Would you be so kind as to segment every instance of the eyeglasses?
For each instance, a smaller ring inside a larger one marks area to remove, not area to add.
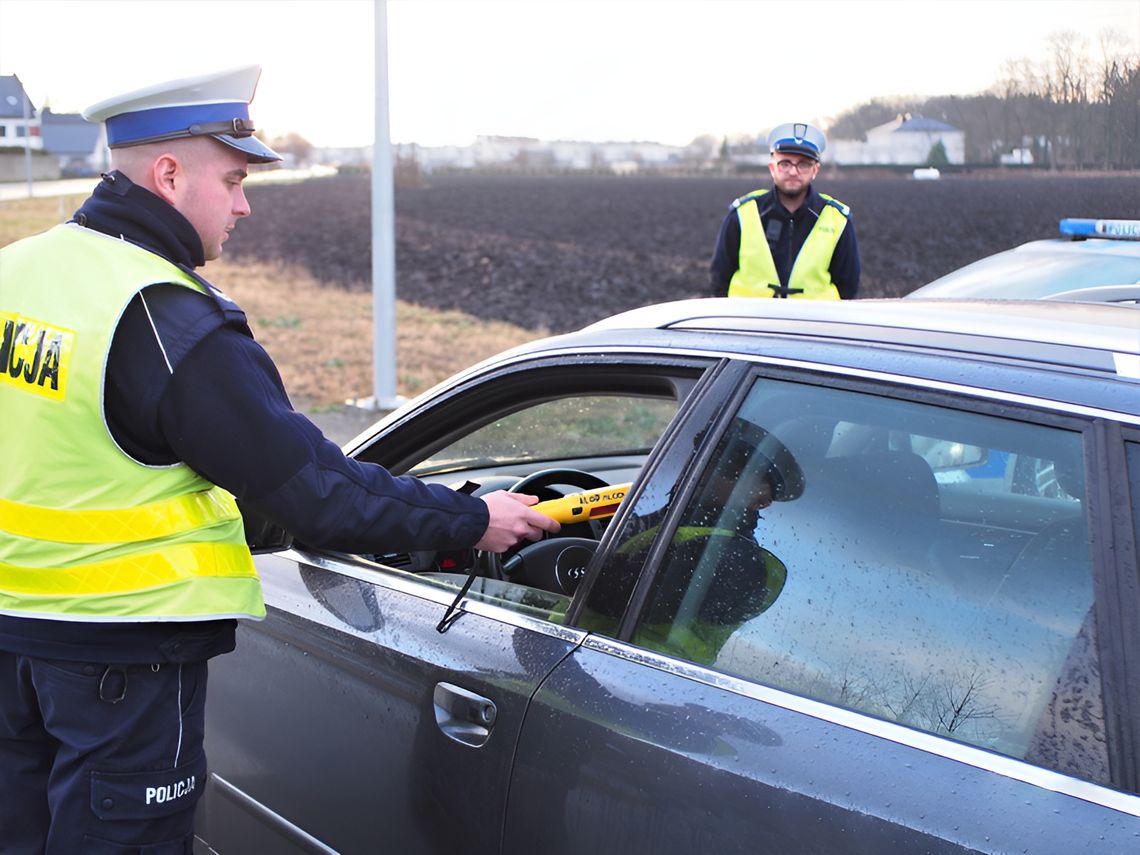
[[[815,161],[809,160],[803,160],[796,162],[789,160],[781,160],[776,163],[777,168],[780,172],[789,173],[793,171],[797,171],[802,174],[808,173],[817,165]]]

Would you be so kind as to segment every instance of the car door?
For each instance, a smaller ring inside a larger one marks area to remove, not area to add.
[[[1135,793],[1135,666],[1124,643],[1137,619],[1135,537],[1130,524],[1106,537],[1108,481],[1124,467],[1106,465],[1112,431],[1089,419],[948,396],[891,381],[858,383],[835,376],[749,373],[743,367],[695,407],[604,542],[570,616],[591,633],[544,681],[526,713],[511,784],[504,852],[592,853],[795,852],[1130,852],[1140,835],[1140,800]],[[1049,462],[1022,468],[1063,474],[1047,490],[1021,477],[971,479],[962,468],[1013,459]],[[946,463],[946,449],[961,446],[976,450],[967,464]],[[972,485],[977,502],[962,499]]]
[[[576,632],[502,608],[470,605],[446,634],[436,629],[456,591],[298,550],[261,566],[270,615],[264,623],[241,627],[237,652],[218,659],[211,668],[207,744],[212,772],[210,796],[203,805],[200,836],[219,852],[437,852],[456,847],[475,852],[496,852],[513,747],[527,702],[543,676],[580,640]]]
[[[464,574],[482,559],[470,552],[390,554],[379,545],[375,555],[342,555],[297,547],[257,558],[269,614],[265,621],[240,626],[237,651],[212,662],[206,739],[212,774],[199,811],[198,838],[216,852],[499,852],[513,752],[528,703],[541,682],[586,634],[563,624],[570,596],[484,575],[468,580]],[[386,425],[356,451],[358,458],[455,486],[468,482],[497,488],[568,459],[608,482],[631,481],[709,361],[678,365],[647,357],[586,359],[575,353],[570,367],[565,357],[549,357],[489,370],[460,383]]]

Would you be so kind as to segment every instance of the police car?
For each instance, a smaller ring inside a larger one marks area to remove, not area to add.
[[[250,518],[269,617],[240,627],[237,651],[212,661],[206,726],[210,770],[196,828],[200,852],[598,853],[907,852],[1128,852],[1140,841],[1140,339],[1132,307],[1043,301],[864,300],[848,302],[707,299],[653,306],[513,350],[462,373],[387,417],[345,447],[356,458],[476,493],[506,486],[587,509],[580,521],[503,559],[473,552],[344,554],[312,549]]]
[[[1060,221],[1060,238],[1030,242],[985,258],[947,274],[911,292],[910,297],[929,298],[1022,299],[1052,299],[1136,303],[1140,300],[1140,220],[1064,219]]]

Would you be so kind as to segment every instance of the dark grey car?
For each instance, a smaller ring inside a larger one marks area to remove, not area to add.
[[[503,560],[471,552],[347,555],[293,546],[257,556],[270,616],[239,630],[238,650],[213,662],[206,738],[212,773],[199,810],[201,852],[585,853],[920,852],[1126,852],[1140,849],[1140,583],[1136,546],[1140,484],[1140,335],[1134,310],[1109,305],[906,301],[699,300],[648,308],[509,352],[462,374],[388,417],[349,445],[353,456],[433,481],[488,490],[509,486],[549,499],[602,485],[633,484],[614,516],[593,514]],[[249,521],[264,542],[276,534]]]

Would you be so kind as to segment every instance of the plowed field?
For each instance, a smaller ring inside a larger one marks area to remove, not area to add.
[[[733,198],[767,184],[762,176],[739,178],[429,176],[421,187],[396,189],[397,294],[400,299],[435,308],[458,309],[484,319],[505,320],[527,327],[563,332],[622,310],[655,302],[707,294],[707,266],[721,220]],[[828,176],[825,171],[817,186],[852,206],[863,262],[862,297],[902,296],[925,282],[978,258],[1029,240],[1055,236],[1061,217],[1140,217],[1140,176],[952,176],[928,183],[893,177]],[[227,256],[300,263],[325,282],[350,289],[366,289],[370,280],[370,179],[363,175],[348,175],[287,185],[257,185],[247,188],[254,215],[241,223],[226,246]]]

